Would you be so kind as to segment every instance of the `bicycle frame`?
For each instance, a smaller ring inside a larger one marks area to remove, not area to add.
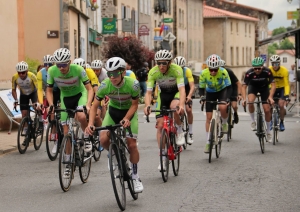
[[[175,133],[173,134],[177,135],[177,130],[174,124],[174,121],[173,112],[172,112],[168,114],[170,114],[171,115],[165,114],[163,116],[163,130],[164,128],[167,132],[169,139],[170,137],[170,133]],[[173,160],[177,158],[176,157],[182,150],[181,146],[180,149],[181,150],[174,152],[174,148],[173,150],[172,145],[170,145],[168,149],[168,154],[169,160]]]

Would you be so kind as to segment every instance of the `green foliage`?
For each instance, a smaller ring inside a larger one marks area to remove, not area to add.
[[[285,39],[281,41],[279,49],[294,49],[295,48],[293,43],[287,38],[285,38]]]
[[[281,27],[274,29],[272,33],[272,36],[286,32],[287,32],[287,29],[284,27]]]
[[[290,26],[285,29],[288,31],[290,31],[294,29],[294,28]]]
[[[277,43],[274,43],[268,46],[268,55],[272,55],[276,54],[276,49],[277,51],[278,47]]]
[[[28,70],[33,73],[36,74],[37,72],[37,68],[40,64],[40,61],[39,60],[30,58],[26,56],[25,58],[25,62],[27,63],[29,67]]]

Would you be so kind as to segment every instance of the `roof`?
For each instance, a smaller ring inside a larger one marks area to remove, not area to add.
[[[287,49],[283,50],[276,50],[276,54],[279,55],[283,54],[284,53],[291,54],[289,55],[295,56],[295,50]]]
[[[231,12],[224,10],[212,7],[205,5],[204,4],[204,8],[203,17],[206,18],[223,18],[228,17],[232,18],[245,20],[252,21],[259,21],[259,19],[243,15],[236,13]]]

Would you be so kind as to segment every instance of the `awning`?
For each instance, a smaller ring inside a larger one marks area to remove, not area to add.
[[[299,28],[283,33],[279,34],[263,40],[259,41],[259,46],[262,46],[277,40],[280,40],[294,35],[298,33],[300,33],[300,28]]]

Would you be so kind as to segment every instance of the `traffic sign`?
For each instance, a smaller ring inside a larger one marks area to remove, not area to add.
[[[163,37],[161,36],[154,36],[154,40],[157,41],[162,41],[163,39]]]
[[[298,20],[299,18],[299,11],[287,11],[287,20]]]
[[[164,18],[163,21],[165,23],[172,23],[173,21],[173,19],[171,18]]]
[[[174,34],[170,32],[162,39],[169,42],[170,43],[172,43],[176,38]]]
[[[267,60],[267,55],[265,54],[261,54],[260,57],[263,58],[264,62],[268,61]]]

